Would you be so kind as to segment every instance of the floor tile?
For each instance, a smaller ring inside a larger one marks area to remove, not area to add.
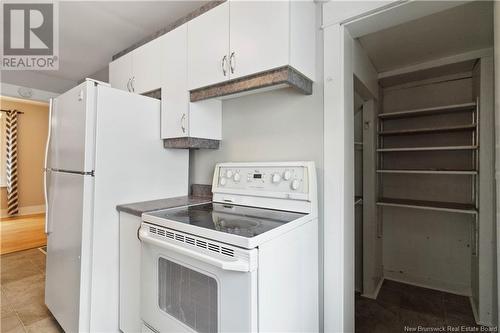
[[[45,287],[44,277],[40,272],[36,275],[31,276],[18,280],[7,283],[2,286],[3,293],[15,310],[20,306],[31,303],[35,300],[43,300],[44,296],[44,285]]]
[[[446,323],[443,317],[434,316],[434,315],[417,311],[409,310],[405,309],[401,309],[400,314],[400,320],[404,330],[404,326],[411,327],[445,327]]]
[[[359,295],[355,295],[355,333],[363,333],[382,332],[387,333],[405,332],[405,326],[416,328],[420,327],[432,327],[444,329],[449,325],[456,327],[478,327],[475,323],[468,297],[450,294],[442,292],[392,281],[385,280],[376,300],[369,299]]]
[[[63,329],[61,328],[55,319],[51,318],[47,318],[30,325],[26,327],[28,332],[31,333],[64,333]]]
[[[384,303],[396,306],[400,306],[401,302],[402,292],[398,290],[386,288],[381,288],[377,297],[377,302],[382,303]]]
[[[18,333],[25,332],[23,325],[18,317],[14,312],[13,314],[1,318],[1,329],[2,333]]]
[[[1,318],[9,316],[15,313],[11,306],[9,305],[2,305],[0,306],[1,312]]]
[[[401,297],[401,301],[400,305],[402,309],[410,310],[411,311],[436,316],[444,319],[445,315],[444,307],[443,302],[441,297],[435,297],[423,295],[419,293],[412,293],[404,292]]]
[[[1,266],[1,278],[0,280],[2,285],[22,279],[28,277],[40,274],[40,270],[32,261],[27,258],[19,257],[21,258],[9,260],[6,263],[4,259],[0,264]]]
[[[443,300],[446,302],[453,303],[466,304],[470,304],[470,298],[466,296],[459,295],[448,293],[443,293]]]
[[[464,321],[467,323],[474,323],[474,318],[471,305],[469,303],[447,302],[445,300],[444,305],[446,318],[456,319]]]
[[[37,322],[51,317],[51,315],[47,308],[43,302],[35,301],[35,302],[23,305],[22,307],[14,308],[17,314],[25,326],[29,326],[30,325]]]

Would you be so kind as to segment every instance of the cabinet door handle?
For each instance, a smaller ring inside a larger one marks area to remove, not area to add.
[[[180,121],[181,129],[183,133],[186,133],[186,130],[184,122],[186,118],[186,114],[184,112],[183,114]]]
[[[229,58],[230,72],[232,74],[234,73],[235,67],[235,52],[233,51],[230,56]]]
[[[135,92],[135,88],[134,84],[135,80],[135,75],[133,78],[132,76],[131,82],[132,92]]]
[[[130,86],[131,82],[131,78],[129,78],[127,84],[127,89],[130,93],[131,91],[131,87]]]
[[[226,68],[227,64],[227,57],[225,54],[224,57],[222,59],[221,64],[223,75],[226,76],[227,72]]]

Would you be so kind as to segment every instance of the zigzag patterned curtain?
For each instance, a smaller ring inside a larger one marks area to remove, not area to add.
[[[18,118],[19,111],[15,110],[7,111],[6,124],[6,163],[7,185],[8,215],[15,215],[19,213],[18,180],[18,163],[17,159],[18,155],[17,148]]]

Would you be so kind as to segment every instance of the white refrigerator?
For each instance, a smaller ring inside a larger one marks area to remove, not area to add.
[[[188,151],[164,149],[160,135],[160,101],[155,99],[111,88],[108,84],[87,80],[80,85],[59,96],[51,101],[45,172],[46,218],[47,249],[45,303],[65,332],[119,332],[119,216],[115,206],[119,204],[186,195],[188,190]]]

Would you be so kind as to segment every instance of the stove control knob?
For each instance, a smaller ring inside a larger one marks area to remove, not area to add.
[[[225,186],[227,181],[226,182],[226,178],[221,178],[220,180],[220,184],[221,186]]]
[[[286,170],[283,175],[284,180],[286,181],[290,180],[291,176],[291,172],[288,170]]]
[[[299,181],[296,179],[294,179],[291,184],[292,191],[293,190],[297,190],[299,187]]]
[[[235,182],[239,182],[241,178],[239,173],[235,173],[233,177],[233,178]]]
[[[232,178],[233,174],[233,171],[229,170],[226,172],[226,177],[228,178]]]
[[[280,174],[276,173],[275,172],[272,176],[272,182],[275,183],[279,183],[281,179],[281,178]]]

